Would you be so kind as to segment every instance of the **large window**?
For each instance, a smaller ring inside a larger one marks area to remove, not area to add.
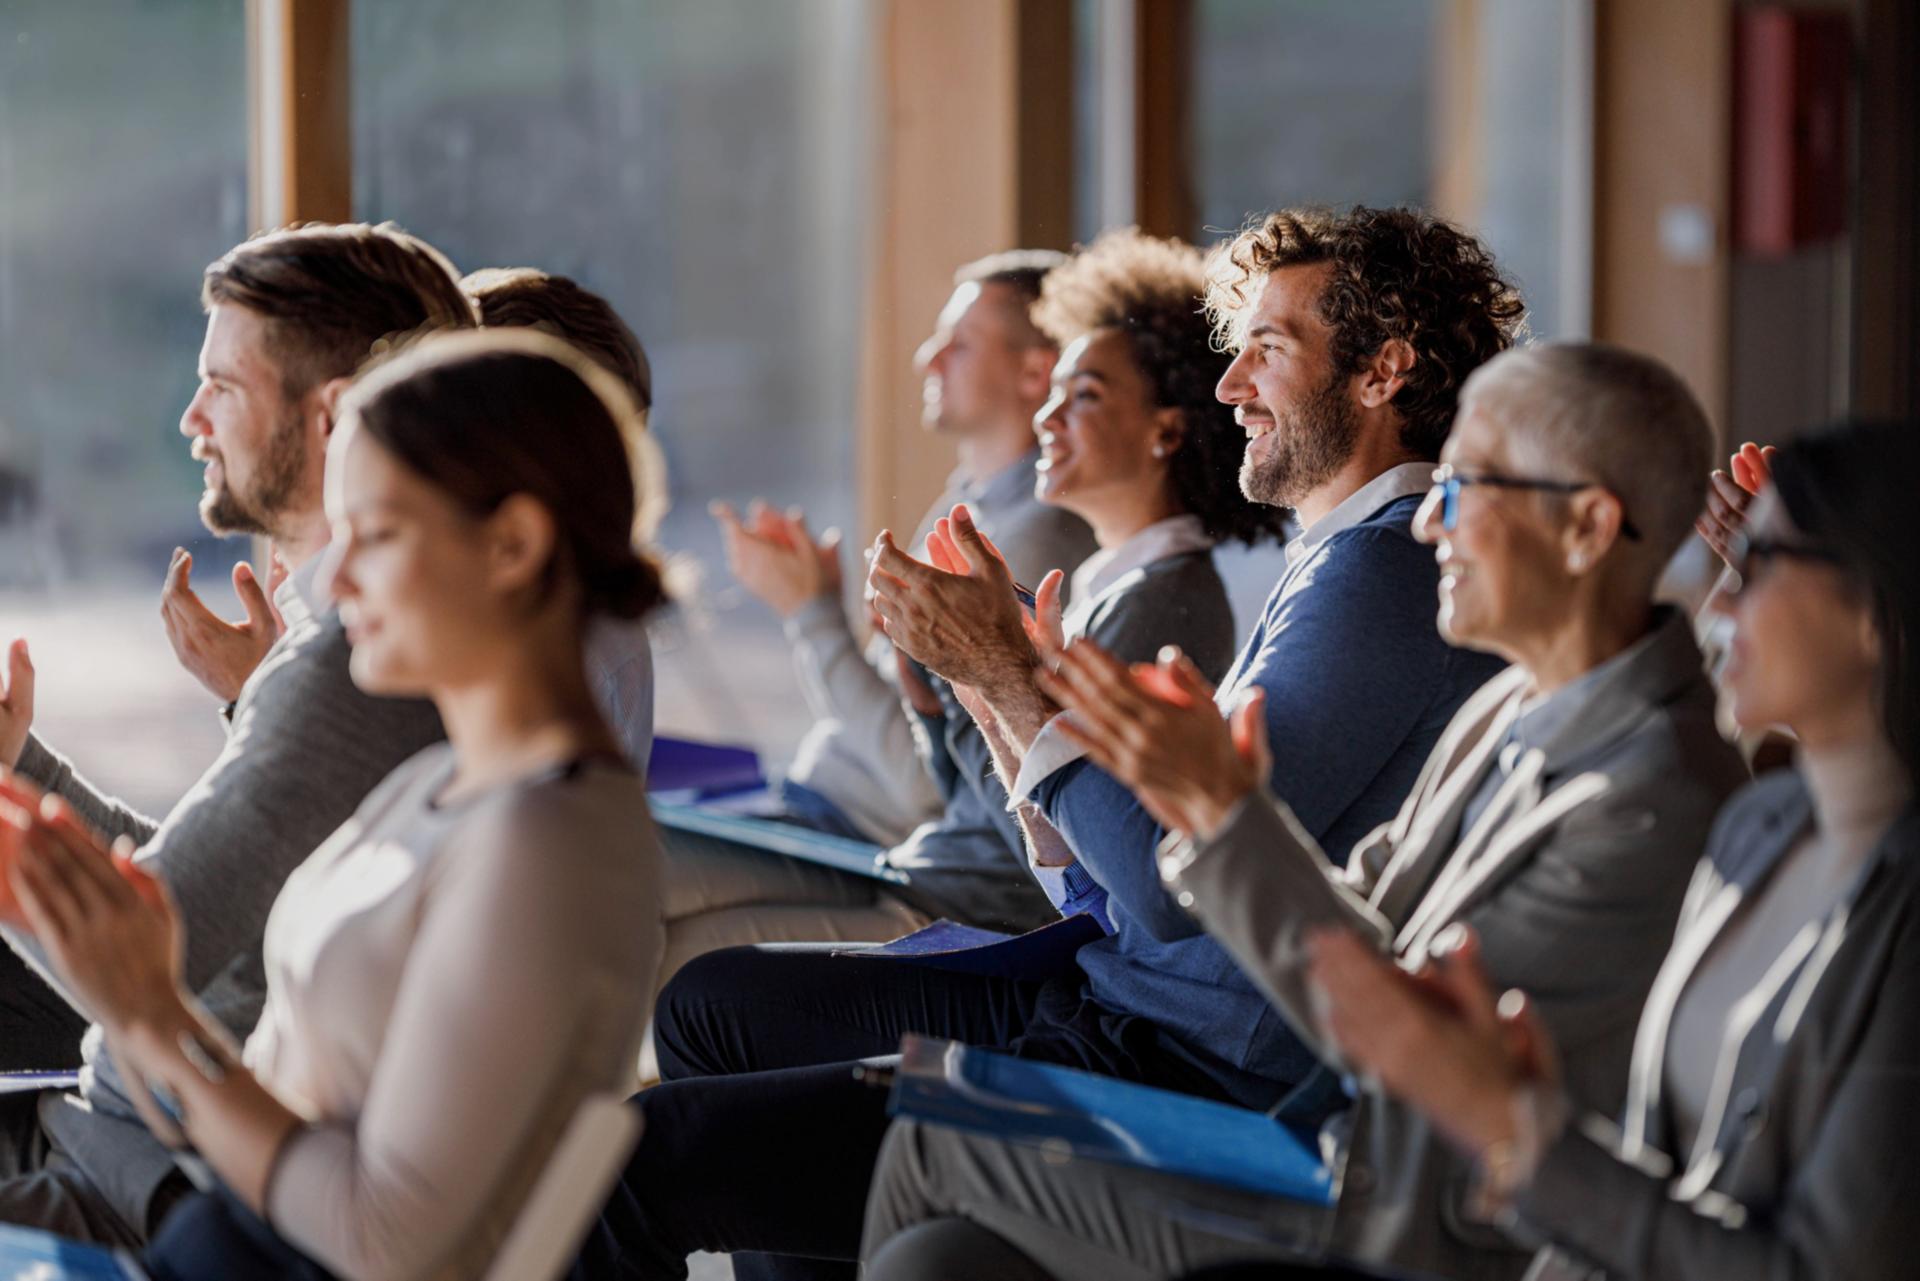
[[[158,620],[156,596],[173,546],[192,547],[210,604],[237,614],[225,573],[245,545],[218,545],[197,523],[198,470],[176,425],[192,393],[203,321],[197,297],[201,269],[245,234],[247,130],[243,0],[97,1],[13,0],[0,10],[0,389],[0,640],[28,637],[39,673],[38,728],[100,781],[148,808],[166,808],[212,757],[221,739],[212,701],[174,665]]]
[[[702,587],[656,628],[661,728],[747,738],[779,755],[806,726],[781,637],[769,613],[731,585],[705,505],[716,498],[804,505],[817,522],[855,530],[854,431],[866,203],[868,5],[862,0],[816,0],[804,5],[722,0],[660,6],[593,0],[534,6],[511,0],[422,0],[354,7],[352,43],[355,215],[397,221],[444,249],[464,271],[491,265],[530,265],[573,276],[617,305],[647,346],[655,372],[654,430],[669,459],[675,506],[659,536],[664,548],[703,569]]]

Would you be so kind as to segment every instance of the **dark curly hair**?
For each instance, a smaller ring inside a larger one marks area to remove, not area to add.
[[[1031,318],[1062,349],[1086,333],[1113,328],[1125,334],[1131,356],[1152,390],[1155,408],[1181,411],[1182,438],[1168,466],[1176,499],[1218,541],[1236,540],[1250,544],[1281,535],[1283,511],[1246,500],[1237,481],[1246,440],[1230,409],[1215,397],[1215,387],[1231,361],[1212,342],[1209,322],[1202,309],[1205,261],[1199,250],[1177,241],[1152,237],[1132,228],[1107,232],[1046,276]]]
[[[1316,208],[1284,209],[1255,222],[1214,250],[1207,265],[1206,303],[1217,343],[1229,351],[1243,346],[1248,313],[1266,277],[1282,267],[1328,263],[1333,267],[1320,301],[1320,317],[1330,326],[1336,375],[1352,375],[1390,339],[1407,341],[1417,357],[1393,403],[1403,418],[1402,445],[1419,459],[1436,459],[1452,425],[1460,387],[1472,370],[1511,345],[1523,331],[1525,308],[1517,289],[1502,276],[1490,252],[1473,236],[1419,209],[1355,207],[1343,212]]]

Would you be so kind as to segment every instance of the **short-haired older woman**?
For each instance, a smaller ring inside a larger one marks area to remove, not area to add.
[[[1442,737],[1399,814],[1350,853],[1322,850],[1263,783],[1261,707],[1245,704],[1229,724],[1190,665],[1170,655],[1156,668],[1130,671],[1086,644],[1070,648],[1047,686],[1075,717],[1073,733],[1181,841],[1162,852],[1168,887],[1261,985],[1300,1040],[1325,1056],[1301,944],[1309,929],[1343,925],[1381,954],[1415,966],[1466,923],[1481,932],[1489,965],[1509,981],[1526,980],[1569,1049],[1569,1091],[1604,1108],[1623,1098],[1633,1023],[1682,905],[1688,861],[1745,770],[1714,728],[1714,698],[1687,618],[1653,603],[1654,584],[1703,502],[1712,438],[1699,407],[1673,372],[1645,357],[1598,345],[1549,345],[1498,355],[1471,377],[1415,533],[1438,549],[1441,624],[1450,641],[1507,657],[1514,665],[1467,701]],[[932,1276],[982,1228],[1050,1277],[1167,1276],[1260,1252],[1246,1243],[1267,1238],[1282,1259],[1324,1239],[1331,1254],[1451,1277],[1519,1277],[1529,1254],[1472,1213],[1467,1166],[1410,1110],[1364,1087],[1350,1112],[1331,1121],[1327,1136],[1345,1164],[1333,1214],[1093,1162],[1053,1165],[1002,1151],[983,1159],[980,1140],[922,1125],[895,1127],[868,1208],[875,1281]],[[1331,1072],[1304,1085],[1284,1111],[1311,1119],[1330,1092]],[[1120,1208],[1149,1203],[1204,1206],[1205,1214],[1154,1216],[1144,1228]],[[1020,1174],[983,1186],[1011,1162]]]
[[[635,497],[617,427],[613,381],[558,341],[518,331],[430,339],[352,388],[329,446],[326,509],[334,529],[323,574],[347,624],[353,681],[368,693],[431,697],[449,736],[396,769],[284,885],[265,930],[266,1006],[243,1052],[179,984],[178,924],[162,881],[102,844],[62,807],[6,807],[10,884],[58,979],[94,1014],[154,1133],[195,1148],[221,1185],[172,1209],[148,1251],[148,1272],[159,1279],[474,1276],[484,1272],[571,1116],[587,1096],[623,1087],[630,1075],[660,953],[657,850],[642,786],[595,707],[584,669],[580,634],[597,612],[638,618],[661,599],[658,573],[630,544]]]
[[[1419,980],[1381,968],[1337,935],[1312,942],[1314,979],[1329,993],[1330,1030],[1349,1062],[1377,1077],[1465,1154],[1479,1155],[1523,1228],[1554,1246],[1539,1275],[1713,1281],[1906,1275],[1920,1251],[1920,563],[1911,555],[1912,477],[1920,470],[1920,423],[1860,425],[1782,445],[1770,460],[1773,477],[1728,548],[1737,589],[1717,606],[1733,621],[1730,661],[1723,677],[1733,714],[1744,730],[1786,725],[1800,749],[1796,768],[1763,776],[1726,808],[1694,874],[1682,920],[1639,1024],[1628,1098],[1617,1128],[1569,1089],[1532,1004],[1528,975],[1492,974],[1495,984],[1529,988],[1529,1001],[1497,1003],[1485,977],[1468,960],[1443,965],[1425,984],[1440,989],[1445,1003],[1432,1003]]]

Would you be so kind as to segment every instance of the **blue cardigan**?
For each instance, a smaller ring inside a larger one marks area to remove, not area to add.
[[[1447,645],[1436,629],[1438,571],[1432,550],[1413,539],[1410,525],[1421,498],[1398,498],[1316,547],[1285,572],[1217,695],[1226,708],[1250,685],[1265,690],[1268,739],[1273,753],[1272,785],[1322,847],[1341,856],[1396,813],[1447,723],[1468,696],[1503,666],[1499,659]],[[1093,999],[1109,1010],[1151,1021],[1169,1048],[1188,1056],[1248,1106],[1269,1107],[1309,1073],[1316,1062],[1232,959],[1162,888],[1155,853],[1164,834],[1125,787],[1083,758],[1047,777],[1032,796],[1106,893],[1114,933],[1082,948],[1077,957]]]

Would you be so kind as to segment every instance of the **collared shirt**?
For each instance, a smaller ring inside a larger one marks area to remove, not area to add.
[[[1395,500],[1427,492],[1432,486],[1433,465],[1429,463],[1406,463],[1379,474],[1284,545],[1286,567],[1281,580],[1281,587],[1329,538],[1353,526]],[[1056,714],[1042,728],[1025,755],[1010,795],[1009,808],[1014,808],[1026,800],[1042,780],[1084,756],[1086,751],[1057,728],[1063,713]]]
[[[274,603],[289,628],[320,616],[326,612],[328,602],[320,597],[318,591],[318,578],[325,551],[324,547],[297,568],[293,569],[273,592]]]
[[[1063,628],[1069,639],[1083,634],[1086,624],[1105,595],[1131,573],[1172,556],[1213,549],[1214,540],[1206,534],[1199,516],[1183,513],[1146,526],[1115,548],[1102,549],[1087,558],[1071,575],[1069,597],[1074,603],[1063,620]]]

